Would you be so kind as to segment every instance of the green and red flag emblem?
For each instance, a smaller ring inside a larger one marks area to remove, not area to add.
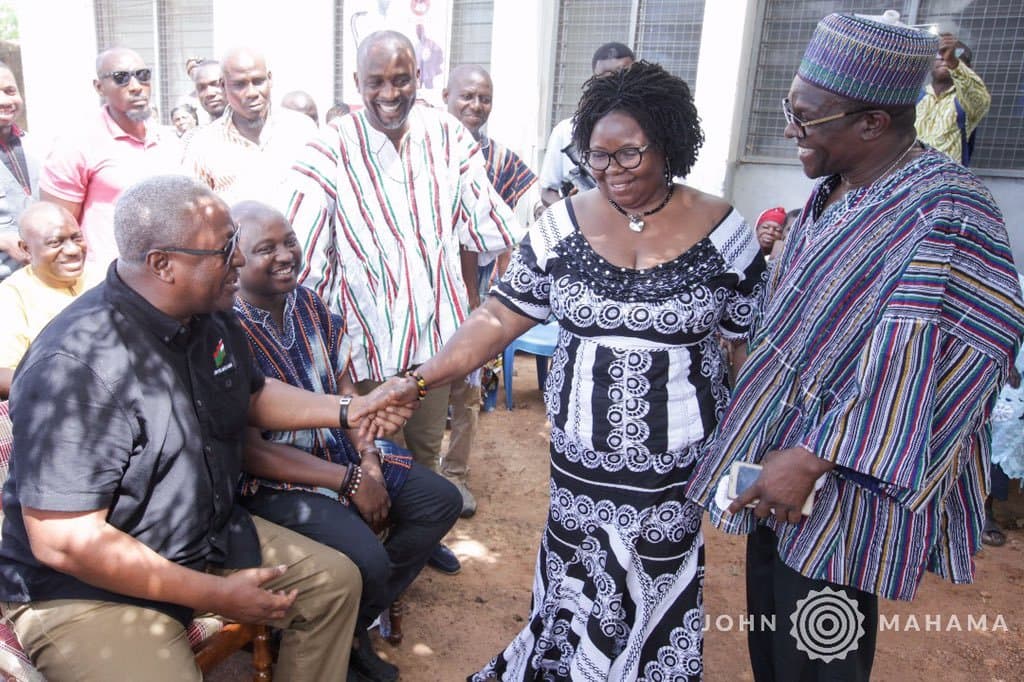
[[[215,364],[215,368],[220,368],[223,364],[227,356],[224,344],[223,339],[220,339],[217,344],[212,355]]]

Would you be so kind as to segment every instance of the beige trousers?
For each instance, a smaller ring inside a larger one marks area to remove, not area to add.
[[[441,473],[448,478],[466,482],[469,470],[468,464],[478,423],[481,400],[481,386],[470,385],[464,378],[451,384],[450,403],[452,413],[450,441],[448,450],[441,462]]]
[[[0,605],[5,616],[9,618],[25,651],[47,679],[60,681],[145,682],[197,681],[202,679],[181,623],[155,610],[109,602],[74,600],[51,600],[21,604],[8,603]],[[287,573],[265,584],[266,589],[290,591],[298,588],[298,597],[286,617],[269,624],[284,631],[274,678],[277,682],[345,680],[361,590],[361,577],[355,565],[343,554],[259,517],[253,517],[261,544],[263,566],[288,565]]]

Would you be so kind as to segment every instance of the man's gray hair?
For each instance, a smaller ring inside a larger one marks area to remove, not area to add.
[[[216,196],[208,187],[182,175],[162,175],[146,179],[128,188],[119,198],[114,211],[114,232],[121,259],[132,262],[141,262],[151,250],[164,246],[186,246],[185,242],[191,236],[200,202]]]

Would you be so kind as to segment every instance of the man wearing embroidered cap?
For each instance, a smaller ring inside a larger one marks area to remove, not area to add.
[[[914,139],[915,101],[938,45],[935,36],[854,16],[833,14],[819,22],[783,105],[786,137],[793,140],[806,175],[819,179],[772,273],[762,313],[752,333],[749,358],[740,371],[731,403],[688,485],[688,496],[708,507],[713,522],[729,532],[750,534],[747,552],[748,607],[753,616],[776,616],[774,631],[748,634],[755,680],[868,680],[873,662],[879,598],[912,600],[926,569],[959,584],[973,581],[973,555],[980,547],[987,482],[987,416],[1024,334],[1024,314],[1003,220],[989,192],[970,171]],[[738,460],[762,464],[760,477],[730,503],[715,491]],[[809,516],[800,510],[820,479]]]

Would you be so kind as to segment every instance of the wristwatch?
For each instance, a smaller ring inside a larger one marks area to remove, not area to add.
[[[351,426],[348,421],[348,408],[353,399],[353,395],[342,395],[339,399],[339,419],[340,427],[344,429],[349,429]]]

